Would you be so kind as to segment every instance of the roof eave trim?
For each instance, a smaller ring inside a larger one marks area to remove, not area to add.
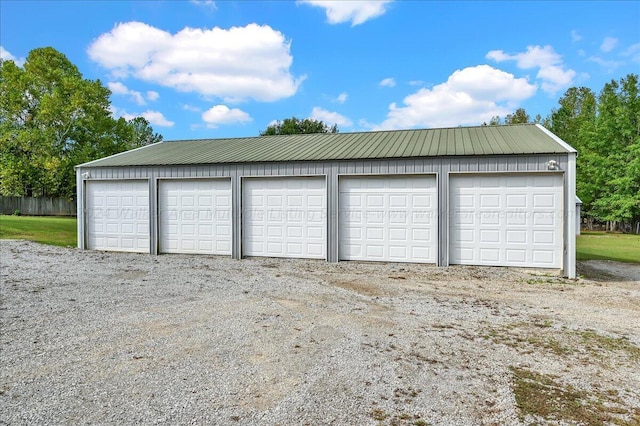
[[[535,125],[545,133],[569,152],[572,153],[577,153],[576,149],[572,147],[553,133],[537,122]]]
[[[98,167],[107,168],[130,167],[178,167],[195,165],[200,166],[230,165],[247,164],[269,164],[299,162],[335,162],[362,161],[408,160],[442,158],[452,158],[465,157],[469,158],[478,157],[487,157],[524,156],[534,156],[547,155],[566,154],[566,151],[542,151],[538,152],[523,152],[501,153],[473,154],[425,155],[401,157],[370,157],[348,158],[307,159],[279,160],[263,160],[241,161],[208,162],[166,163],[149,163],[145,164],[139,163],[100,165],[92,165],[110,157],[75,166],[76,167]],[[571,152],[577,152],[570,147],[573,151]],[[119,155],[124,153],[114,155]]]
[[[167,143],[165,142],[160,142],[151,144],[140,147],[130,150],[125,151],[106,157],[94,160],[74,166],[74,169],[93,166],[94,167],[101,167],[100,165],[95,166],[94,163],[99,163],[109,159],[121,156],[136,151],[151,147],[156,145],[159,143]],[[101,166],[104,167],[110,167],[108,166]]]

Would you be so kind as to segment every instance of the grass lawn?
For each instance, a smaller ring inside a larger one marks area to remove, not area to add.
[[[0,239],[24,239],[57,246],[77,246],[77,218],[59,217],[41,217],[0,215]],[[640,263],[640,235],[608,233],[602,232],[583,231],[581,235],[577,237],[577,260],[611,260],[625,262]]]
[[[580,236],[577,237],[577,260],[610,260],[635,263],[640,263],[640,235],[634,234],[623,234],[587,231],[582,231]]]
[[[66,217],[48,217],[18,216],[0,215],[0,239],[24,239],[46,244],[61,246],[77,246],[77,219]]]

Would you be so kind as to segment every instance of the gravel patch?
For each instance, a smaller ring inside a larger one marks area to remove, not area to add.
[[[598,276],[598,263],[581,266],[582,279],[566,281],[553,271],[479,267],[439,268],[427,265],[342,262],[334,265],[323,261],[256,258],[237,261],[226,257],[111,253],[52,247],[24,241],[1,240],[0,424],[275,424],[396,425],[445,424],[450,425],[562,423],[561,419],[537,419],[520,410],[514,394],[514,367],[551,375],[563,383],[594,394],[616,392],[615,404],[619,421],[639,421],[640,375],[634,349],[640,346],[640,285],[631,272],[617,275],[611,267]],[[627,342],[618,346],[601,342]]]

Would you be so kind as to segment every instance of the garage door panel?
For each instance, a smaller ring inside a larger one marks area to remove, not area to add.
[[[416,208],[423,208],[428,209],[432,207],[432,197],[427,195],[422,195],[412,194],[411,197],[411,204]]]
[[[526,208],[527,204],[527,195],[525,194],[507,194],[506,197],[506,207],[509,208]]]
[[[527,231],[523,230],[507,230],[506,233],[506,240],[508,244],[527,244]]]
[[[479,265],[549,267],[559,268],[562,264],[563,235],[562,224],[562,175],[552,175],[528,174],[519,175],[505,174],[493,176],[472,175],[466,176],[451,176],[450,181],[450,263],[473,264]]]
[[[500,234],[500,230],[481,229],[480,232],[480,243],[483,244],[500,243],[501,241]]]
[[[324,249],[325,245],[322,243],[307,243],[307,252],[311,255],[320,258],[324,256]]]
[[[326,190],[324,177],[270,177],[268,178],[246,178],[243,183],[243,254],[249,256],[308,258],[326,258]]]
[[[480,251],[480,257],[481,261],[486,262],[500,262],[500,250],[496,248],[490,249],[492,248],[481,248]]]
[[[169,179],[159,181],[158,192],[158,201],[160,214],[159,221],[159,240],[160,252],[167,253],[183,253],[231,255],[231,209],[229,201],[231,197],[231,184],[229,179]]]
[[[216,250],[220,252],[231,252],[231,243],[228,241],[217,241],[216,244]]]
[[[526,261],[526,250],[524,249],[506,249],[505,253],[506,255],[506,262],[521,263],[525,263]]]
[[[431,233],[429,229],[412,229],[412,239],[415,241],[431,242]]]
[[[533,250],[533,257],[535,262],[540,264],[544,264],[551,265],[555,262],[554,256],[554,252],[549,250]]]
[[[86,183],[86,210],[87,244],[88,249],[101,250],[140,252],[149,252],[149,190],[148,181],[144,180],[134,181],[90,181]]]
[[[478,212],[479,216],[479,222],[481,226],[498,226],[500,227],[504,225],[504,221],[505,217],[504,212],[484,212],[480,211],[482,212]],[[474,214],[471,211],[470,214]]]
[[[436,233],[434,217],[436,213],[436,188],[434,176],[346,176],[340,178],[339,185],[339,250],[340,260],[366,260],[435,263],[436,241],[432,238]]]
[[[527,221],[527,216],[528,216],[526,212],[508,212],[506,215],[506,226],[520,227],[521,226],[526,225]],[[534,217],[534,225],[535,223],[535,215]]]
[[[411,254],[413,258],[421,258],[428,259],[435,258],[435,254],[430,248],[422,247],[412,247],[412,251]]]
[[[532,215],[531,214],[532,220],[529,221],[537,228],[542,229],[554,229],[559,226],[562,222],[561,218],[557,216],[557,214],[553,212],[539,212]]]
[[[555,197],[553,194],[534,194],[533,203],[533,208],[553,208],[557,207]]]

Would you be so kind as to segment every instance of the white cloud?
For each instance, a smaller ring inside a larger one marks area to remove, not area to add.
[[[382,15],[387,11],[388,5],[394,0],[372,1],[366,1],[338,0],[334,1],[312,0],[299,0],[298,3],[308,4],[312,6],[319,7],[325,9],[327,20],[330,24],[337,24],[351,21],[351,25],[355,26]]]
[[[120,82],[109,82],[107,85],[109,89],[113,94],[120,95],[126,95],[130,97],[130,99],[137,103],[139,105],[144,105],[146,104],[143,97],[141,93],[130,89]]]
[[[396,86],[396,82],[394,78],[385,78],[379,82],[379,86],[384,87],[392,87]]]
[[[194,5],[210,9],[211,10],[216,10],[217,8],[215,1],[211,0],[190,0],[190,3],[194,4]]]
[[[320,107],[314,107],[311,113],[310,118],[322,121],[326,124],[330,125],[335,124],[341,127],[351,127],[353,123],[350,119],[336,112],[331,112]]]
[[[497,62],[512,60],[516,61],[518,67],[524,69],[539,67],[544,67],[557,64],[562,62],[561,56],[554,51],[553,47],[548,45],[543,47],[539,46],[528,46],[526,52],[514,54],[508,54],[501,50],[496,50],[488,52],[486,56],[488,59],[492,59]]]
[[[624,56],[630,57],[633,62],[635,62],[640,63],[640,43],[636,43],[628,47],[622,54]]]
[[[424,85],[425,82],[422,80],[412,80],[407,83],[411,86],[419,86]]]
[[[338,103],[342,104],[346,102],[348,98],[348,94],[345,92],[343,92],[339,94],[337,98],[334,99],[334,102],[338,102]]]
[[[237,108],[233,108],[231,109],[225,105],[216,105],[211,108],[202,114],[202,119],[207,123],[207,127],[214,128],[221,124],[225,124],[244,123],[252,121],[252,119],[249,114]]]
[[[146,94],[147,99],[151,101],[155,101],[159,99],[160,96],[158,92],[154,91],[147,91]]]
[[[600,50],[605,53],[610,52],[616,47],[618,43],[618,39],[613,37],[605,37],[600,47]]]
[[[571,85],[576,75],[575,71],[571,69],[566,69],[561,56],[552,47],[548,45],[543,47],[539,46],[528,46],[526,52],[514,54],[508,54],[501,50],[494,50],[487,53],[486,57],[497,62],[510,61],[515,61],[519,68],[524,69],[539,68],[536,78],[542,80],[542,89],[548,93],[553,94],[562,89]]]
[[[116,25],[111,31],[103,34],[93,41],[87,50],[90,58],[111,71],[113,75],[122,78],[129,76],[185,92],[195,92],[201,95],[219,97],[231,102],[252,98],[258,101],[273,101],[292,96],[306,76],[295,77],[289,72],[293,59],[290,53],[290,41],[285,39],[283,34],[266,25],[250,24],[244,27],[201,29],[185,28],[175,34],[170,33],[141,22],[129,22]]]
[[[390,105],[387,117],[381,124],[372,126],[375,129],[396,129],[422,127],[446,127],[462,125],[475,125],[487,122],[495,115],[504,116],[513,111],[513,107],[520,101],[529,98],[535,94],[537,86],[528,82],[526,78],[516,78],[511,74],[486,65],[480,65],[455,71],[446,82],[436,85],[431,89],[423,88],[403,99],[404,106],[397,106],[395,102]]]
[[[607,60],[597,56],[592,56],[587,59],[588,61],[596,63],[603,67],[607,69],[607,72],[611,73],[612,72],[617,68],[624,64],[620,61],[611,60]]]
[[[555,93],[560,90],[571,85],[576,77],[576,72],[570,69],[566,70],[561,66],[552,66],[548,66],[540,69],[536,77],[542,80],[541,89],[548,93]]]
[[[135,115],[138,116],[142,116],[153,125],[164,127],[172,127],[175,123],[166,119],[162,113],[157,111],[148,110],[140,114]]]
[[[0,46],[0,59],[4,60],[5,61],[9,61],[9,60],[13,61],[16,65],[21,67],[25,62],[25,58],[17,58],[4,48],[4,47]]]
[[[579,34],[577,30],[572,30],[571,33],[571,37],[573,42],[577,42],[582,40],[583,36]]]
[[[175,123],[165,118],[161,112],[150,110],[140,113],[129,113],[122,109],[112,106],[108,107],[115,118],[122,117],[128,121],[133,119],[137,117],[142,117],[146,119],[149,123],[156,126],[165,127],[172,127]]]
[[[622,60],[606,59],[602,57],[594,55],[589,57],[588,61],[596,63],[605,68],[608,73],[612,73],[618,68],[624,65],[629,60],[635,63],[640,63],[640,42],[635,44],[631,45],[621,52],[616,56],[623,58]],[[606,49],[614,49],[617,43],[617,39],[614,39],[607,44],[607,40],[612,38],[606,38],[601,47],[601,50],[609,52]]]
[[[201,112],[202,110],[202,109],[196,106],[191,105],[187,104],[183,104],[182,107],[183,110],[185,110],[193,112]]]

